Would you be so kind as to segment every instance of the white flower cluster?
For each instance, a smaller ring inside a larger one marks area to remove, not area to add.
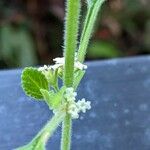
[[[44,65],[43,67],[39,67],[38,70],[39,71],[43,71],[41,72],[45,71],[48,71],[50,68],[50,66]]]
[[[39,66],[38,71],[40,71],[44,74],[47,79],[49,79],[49,74],[51,70],[51,67],[46,65],[42,66],[44,67],[40,67]]]
[[[56,66],[53,68],[57,68],[63,66],[64,66],[65,60],[65,58],[63,57],[59,57],[52,60],[56,63],[55,64],[54,66]],[[79,62],[75,56],[75,63],[74,64],[76,69],[83,70],[87,69],[87,66]]]
[[[50,70],[55,70],[60,67],[60,65],[59,67],[56,63],[55,65],[44,65],[43,67],[39,67],[38,70],[39,71],[43,72],[44,73]]]
[[[53,65],[48,66],[44,65],[44,66],[39,68],[38,70],[44,72],[45,71],[52,70],[50,69],[54,70],[59,69],[59,68],[64,66],[65,62],[65,58],[63,57],[59,57],[52,60],[56,63]],[[83,70],[87,69],[87,66],[81,63],[77,60],[77,57],[75,57],[75,61],[74,65],[76,69]]]
[[[91,103],[90,101],[86,101],[84,98],[75,102],[77,94],[76,91],[75,93],[73,88],[68,88],[67,87],[66,92],[64,96],[68,102],[69,104],[68,108],[68,112],[71,116],[73,119],[78,119],[79,117],[79,113],[81,112],[85,113],[87,111],[85,110],[90,110],[91,108]]]
[[[70,88],[67,88],[65,92],[64,96],[67,100],[69,102],[75,101],[76,100],[77,92],[74,92],[74,90],[71,86]]]

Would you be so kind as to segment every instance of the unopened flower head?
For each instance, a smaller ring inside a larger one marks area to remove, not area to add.
[[[69,105],[68,108],[68,113],[71,115],[72,119],[78,119],[79,117],[79,113],[81,112],[85,113],[87,109],[88,110],[91,109],[91,103],[90,101],[86,101],[84,98],[80,100],[79,99],[76,103],[76,98],[77,94],[72,87],[68,88],[67,88],[65,93],[64,96],[64,97],[67,101]]]
[[[73,104],[71,104],[68,109],[68,113],[70,114],[73,119],[78,119],[79,117],[79,110],[75,103]]]
[[[87,111],[85,110],[90,110],[91,108],[91,102],[90,101],[86,101],[85,98],[82,99],[77,102],[77,105],[81,112],[82,111],[84,113]]]
[[[75,90],[71,87],[69,88],[67,88],[65,93],[64,96],[68,102],[73,101],[75,101],[77,94],[77,93],[73,91]]]

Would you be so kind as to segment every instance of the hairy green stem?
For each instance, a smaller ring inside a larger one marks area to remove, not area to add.
[[[37,136],[37,137],[40,136],[41,136],[41,138],[45,143],[46,144],[48,140],[52,135],[57,128],[64,119],[65,117],[65,113],[64,112],[60,112],[55,115],[53,117],[45,126]]]
[[[71,144],[71,132],[72,124],[72,120],[69,114],[67,114],[63,122],[62,129],[63,133],[62,131],[61,147],[61,150],[70,150]]]
[[[74,76],[74,66],[75,56],[75,52],[77,48],[78,27],[79,22],[80,6],[80,0],[67,0],[66,15],[65,27],[64,44],[65,65],[64,68],[64,85],[67,87],[71,87],[73,86]],[[62,125],[62,133],[61,146],[61,150],[70,150],[71,144],[71,137],[72,121],[71,116],[68,114],[67,114]]]
[[[64,44],[65,61],[64,78],[64,83],[67,87],[71,87],[73,83],[74,67],[75,52],[77,48],[77,43],[78,29],[78,25],[80,9],[80,0],[67,0],[66,18],[65,27]]]
[[[39,132],[33,139],[30,143],[24,146],[20,147],[14,150],[23,150],[32,149],[36,149],[38,150],[43,148],[44,149],[48,140],[53,134],[54,132],[62,121],[64,120],[66,113],[61,111],[62,112],[59,112],[53,116],[51,120],[48,121],[48,122]]]
[[[78,60],[81,62],[83,62],[85,58],[86,52],[89,42],[90,38],[92,34],[93,29],[95,21],[96,21],[97,13],[98,15],[99,10],[104,2],[106,0],[94,0],[88,5],[88,9],[84,24],[83,30],[81,35],[80,42],[78,50]]]

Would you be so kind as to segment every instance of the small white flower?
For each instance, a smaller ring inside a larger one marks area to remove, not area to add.
[[[72,119],[78,119],[79,118],[79,114],[77,113],[72,113],[71,115]]]
[[[69,88],[67,88],[65,93],[64,96],[67,100],[68,102],[71,101],[69,102],[74,101],[75,101],[75,97],[77,96],[77,93],[73,91],[75,90],[71,87]]]
[[[79,118],[79,111],[80,111],[76,105],[76,103],[72,104],[68,107],[68,112],[71,116],[74,120],[75,119]]]
[[[55,64],[48,67],[50,67],[53,71],[54,69],[54,71],[63,66],[62,64]]]
[[[78,61],[76,62],[75,63],[75,68],[79,69],[80,70],[86,70],[87,68],[87,66],[83,64]]]
[[[85,101],[84,97],[83,99],[79,100],[77,103],[77,105],[80,111],[82,111],[84,113],[87,111],[85,110],[90,110],[91,108],[91,102],[89,101]]]
[[[60,67],[63,67],[65,63],[65,58],[63,57],[59,57],[52,60],[55,62],[55,65],[51,66],[54,70]],[[74,65],[76,69],[83,70],[87,69],[87,66],[81,63],[77,60],[77,57],[75,57],[75,61]]]
[[[49,65],[51,66],[44,65],[43,67],[39,67],[38,70],[43,72],[44,73],[46,71],[50,70],[54,70],[54,71],[64,66],[65,62],[65,58],[63,57],[58,57],[52,60],[56,63],[53,65]],[[77,60],[77,53],[75,56],[75,62],[74,63],[75,69],[84,70],[88,69],[87,68],[87,66],[81,63]]]
[[[87,65],[85,65],[79,62],[77,58],[77,53],[75,53],[75,68],[79,69],[80,70],[86,70],[87,69]]]
[[[65,61],[64,57],[58,57],[52,60],[57,64],[64,64],[65,62]]]
[[[50,68],[46,65],[42,66],[44,67],[40,67],[39,66],[38,71],[45,71],[49,69]]]
[[[66,93],[73,93],[74,91],[75,90],[71,87],[70,87],[66,89]]]
[[[85,101],[84,97],[83,99],[78,101],[79,102],[75,102],[75,101],[71,103],[70,104],[68,108],[68,113],[71,115],[72,119],[78,119],[79,117],[79,113],[81,112],[85,113],[87,109],[88,110],[91,109],[91,102],[89,101]]]
[[[65,61],[64,57],[58,57],[52,60],[56,63],[55,64],[50,66],[51,69],[55,70],[61,67],[63,67],[63,66],[65,62]]]

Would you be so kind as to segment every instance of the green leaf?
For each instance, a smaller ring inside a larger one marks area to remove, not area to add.
[[[60,68],[58,70],[58,77],[61,79],[63,79],[63,70],[64,69]]]
[[[54,71],[50,70],[46,72],[45,75],[45,76],[47,80],[51,86],[56,86],[57,84],[57,70]]]
[[[83,77],[85,73],[86,72],[82,70],[78,70],[75,74],[73,86],[75,90],[76,89],[80,83],[80,82]]]
[[[61,104],[63,97],[64,91],[65,93],[66,87],[64,86],[59,90],[60,91],[56,93],[53,99],[52,106],[52,108],[57,109],[55,108],[59,108],[57,107]]]
[[[53,99],[55,95],[56,94],[52,91],[48,91],[44,89],[42,89],[40,90],[42,94],[44,99],[50,108],[52,108]]]
[[[51,109],[57,109],[60,105],[62,101],[64,92],[65,92],[66,87],[64,86],[58,91],[60,92],[55,93],[51,91],[49,91],[42,89],[40,90],[44,98],[44,99],[50,108]]]
[[[28,67],[24,69],[22,73],[22,87],[26,94],[27,95],[33,98],[41,100],[39,99],[43,99],[43,96],[40,90],[41,89],[49,90],[48,89],[48,82],[45,77],[41,72],[36,69],[31,67]]]

